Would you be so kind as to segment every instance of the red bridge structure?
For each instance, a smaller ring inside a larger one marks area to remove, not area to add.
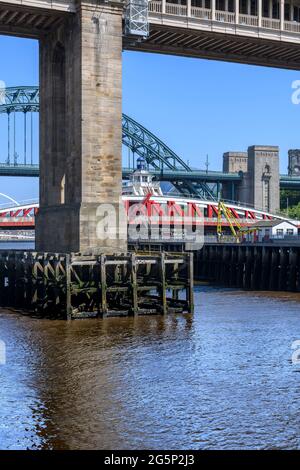
[[[130,209],[135,205],[137,214],[151,219],[151,224],[157,224],[162,225],[169,223],[176,225],[182,224],[183,220],[188,224],[203,223],[207,233],[215,233],[218,221],[218,202],[204,200],[165,196],[155,196],[143,198],[142,196],[123,196],[123,201],[126,212],[129,215],[128,224],[134,223],[134,218]],[[23,202],[18,205],[8,205],[0,207],[0,229],[18,229],[22,228],[31,230],[35,228],[35,217],[39,209],[39,205],[38,201]],[[236,219],[241,226],[247,226],[260,220],[269,219],[290,220],[282,214],[273,214],[240,205],[236,203],[226,203],[226,207],[229,209],[232,219]],[[229,223],[226,218],[222,215],[222,226],[228,227]],[[300,226],[298,221],[293,222]]]

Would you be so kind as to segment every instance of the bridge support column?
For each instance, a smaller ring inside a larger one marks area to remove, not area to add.
[[[109,253],[127,250],[126,235],[127,229],[122,209],[121,194],[122,168],[121,156],[122,124],[121,104],[122,92],[122,4],[117,0],[103,3],[98,0],[79,0],[77,13],[66,18],[65,22],[40,40],[40,208],[36,223],[36,249],[40,251]]]

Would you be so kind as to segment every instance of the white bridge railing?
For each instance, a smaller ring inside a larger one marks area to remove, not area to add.
[[[187,7],[183,5],[176,4],[166,3],[166,13],[169,14],[180,16],[187,16]],[[151,6],[151,3],[150,4]]]
[[[199,18],[204,19],[210,20],[212,16],[211,14],[211,10],[210,9],[195,7],[191,7],[191,17]],[[156,2],[159,3],[161,2]]]
[[[220,11],[216,10],[215,15],[215,17],[216,21],[228,23],[235,23],[235,14],[230,12]]]
[[[201,20],[212,21],[212,10],[210,9],[191,6],[189,16],[188,13],[188,9],[186,5],[175,4],[166,2],[165,5],[165,14],[169,15],[189,17],[192,18],[197,18]],[[235,12],[215,10],[215,21],[224,23],[241,25],[253,27],[259,27],[259,20],[258,16],[243,14],[239,13],[237,20]],[[279,31],[280,29],[281,23],[279,19],[261,17],[261,28],[270,29]],[[300,23],[293,21],[283,21],[283,30],[290,33],[300,33]],[[162,2],[157,0],[149,2],[149,13],[155,13],[162,14]]]
[[[280,28],[280,22],[278,19],[266,18],[262,18],[262,27],[272,29],[279,30]]]
[[[300,23],[295,22],[285,21],[284,26],[285,31],[291,32],[298,33],[300,32]]]
[[[239,14],[239,24],[243,25],[254,26],[258,26],[258,17],[256,16],[251,15]]]

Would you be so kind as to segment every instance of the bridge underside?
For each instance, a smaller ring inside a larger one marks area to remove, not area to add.
[[[22,5],[5,5],[0,4],[0,34],[10,35],[37,39],[42,35],[52,30],[61,24],[66,17],[67,13],[59,11],[51,11],[51,9],[35,8]]]
[[[215,32],[194,30],[190,28],[183,28],[164,25],[151,24],[150,29],[150,35],[147,40],[133,43],[125,40],[124,44],[124,48],[128,50],[167,54],[190,57],[201,58],[273,67],[299,70],[300,66],[300,45],[261,38],[253,38]]]
[[[195,29],[187,26],[183,27],[152,23],[150,17],[150,35],[147,40],[135,41],[123,38],[123,48],[129,50],[176,55],[190,57],[194,57],[282,68],[299,70],[300,66],[300,44],[289,42],[268,39],[264,37],[256,37],[242,36]],[[0,4],[0,34],[5,34],[33,38],[37,39],[62,24],[70,13],[55,10],[18,5]]]

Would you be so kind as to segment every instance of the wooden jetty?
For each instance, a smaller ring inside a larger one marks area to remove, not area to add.
[[[202,249],[195,253],[195,280],[207,280],[214,284],[222,285],[230,287],[236,287],[254,290],[264,290],[300,292],[300,246],[292,246],[273,244],[205,244]]]
[[[133,253],[108,255],[92,255],[27,252],[19,251],[0,251],[0,306],[28,312],[47,317],[74,319],[78,318],[141,315],[149,314],[186,313],[193,312],[193,257],[192,253],[168,254],[164,253],[142,254]]]
[[[250,244],[242,243],[205,243],[201,249],[194,251],[194,277],[196,281],[206,282],[215,285],[253,290],[287,291],[292,292],[300,292],[300,245],[284,243],[279,240],[275,243],[254,243]],[[184,243],[145,243],[136,244],[136,248],[140,251],[151,252],[167,251],[184,253],[187,248]]]

